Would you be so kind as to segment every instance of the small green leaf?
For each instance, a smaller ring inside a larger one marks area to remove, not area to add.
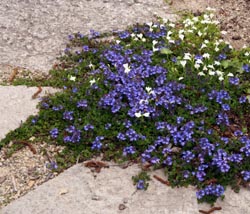
[[[222,61],[221,64],[225,69],[229,67],[230,63],[230,61],[228,60],[224,60],[226,61]]]
[[[173,53],[170,49],[166,48],[162,48],[160,52],[163,54],[169,55]]]
[[[246,96],[246,99],[247,97],[249,104],[250,102],[250,95]]]

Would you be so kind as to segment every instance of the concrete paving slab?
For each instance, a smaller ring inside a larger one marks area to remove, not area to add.
[[[0,28],[1,32],[0,39],[0,64],[24,67],[31,70],[39,70],[46,73],[53,65],[60,52],[64,50],[68,35],[74,33],[80,32],[84,34],[89,33],[89,29],[93,29],[102,32],[124,28],[129,25],[139,22],[144,22],[151,21],[156,13],[163,18],[175,19],[176,15],[171,14],[168,5],[162,0],[71,0],[22,0],[18,1],[14,0],[0,0]]]
[[[198,214],[200,209],[207,210],[211,208],[206,204],[198,204],[196,200],[195,191],[195,187],[173,189],[163,184],[151,177],[150,185],[147,191],[136,191],[132,183],[131,177],[139,172],[139,168],[137,165],[131,166],[126,169],[122,169],[118,167],[105,168],[95,177],[91,171],[82,164],[77,164],[55,178],[40,186],[36,189],[32,191],[3,208],[0,212],[2,214],[66,214],[70,213],[79,214],[142,214]],[[227,214],[247,214],[250,210],[250,194],[248,190],[242,189],[238,195],[229,189],[226,193],[226,197],[224,201],[218,201],[215,206],[221,206],[223,210],[214,213]],[[150,174],[156,174],[164,178],[164,175],[160,169]]]
[[[54,93],[58,90],[47,87],[42,87],[42,91],[36,99],[32,99],[32,95],[38,91],[37,87],[15,86],[0,86],[0,139],[4,138],[5,135],[11,130],[18,128],[30,115],[34,115],[38,113],[38,109],[36,107],[39,101],[39,98],[49,93]]]

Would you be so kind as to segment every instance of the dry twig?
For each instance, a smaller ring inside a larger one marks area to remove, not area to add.
[[[217,210],[221,210],[223,208],[219,207],[215,207],[211,208],[211,209],[207,211],[201,210],[199,210],[199,212],[205,214],[209,214]]]
[[[16,68],[18,67],[14,68],[11,75],[10,74],[9,82],[12,83],[18,73],[18,68]]]
[[[33,94],[32,99],[38,98],[37,97],[42,91],[41,85],[40,87],[39,85],[38,90],[37,92]]]
[[[21,144],[29,147],[30,151],[34,154],[38,153],[36,151],[36,150],[32,144],[28,142],[22,141],[16,141],[13,143],[20,144]]]
[[[168,186],[171,184],[166,180],[163,179],[156,175],[153,175],[154,178],[164,184]]]
[[[107,168],[109,167],[108,164],[104,163],[105,162],[90,160],[92,161],[89,161],[84,164],[86,168],[87,167],[90,168],[94,168],[97,173],[99,173],[101,170],[101,168]]]

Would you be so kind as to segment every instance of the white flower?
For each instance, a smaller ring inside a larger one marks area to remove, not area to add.
[[[202,32],[198,31],[198,36],[202,36]]]
[[[146,38],[142,38],[142,42],[146,42]]]
[[[152,43],[154,47],[158,42],[159,41],[153,40]]]
[[[69,76],[69,80],[71,81],[75,81],[76,79],[76,77],[74,76]]]
[[[184,79],[184,77],[179,77],[178,80],[180,80]]]
[[[94,79],[90,80],[90,85],[94,85],[93,84],[97,82],[95,81],[97,80]]]
[[[229,77],[233,77],[234,75],[232,73],[228,73],[227,76]]]
[[[223,72],[222,72],[218,70],[215,71],[218,76],[223,76]]]
[[[152,90],[152,88],[150,87],[146,87],[145,89],[149,94]]]
[[[185,32],[182,28],[180,31],[179,29],[179,34],[183,34]]]
[[[220,24],[220,22],[216,20],[215,19],[212,23],[216,25]]]
[[[217,39],[214,44],[215,44],[217,47],[220,43]]]
[[[136,37],[132,40],[136,41],[140,40]]]
[[[208,70],[206,66],[204,66],[203,69],[205,71],[207,71]]]
[[[148,112],[147,112],[142,115],[145,117],[149,117],[150,113]]]
[[[118,45],[121,41],[120,40],[116,40],[116,42]]]
[[[204,15],[204,20],[210,20],[210,19],[209,15],[205,14]]]
[[[194,30],[190,29],[186,32],[193,33],[193,31]]]
[[[203,72],[199,72],[198,75],[201,76],[205,76],[205,73]]]
[[[226,35],[228,33],[225,31],[221,31],[221,32],[222,35]]]
[[[197,59],[195,63],[198,64],[203,64],[202,60],[201,59]]]
[[[250,55],[250,52],[247,52],[243,55],[248,56]]]
[[[215,72],[210,70],[209,70],[208,74],[212,76],[216,75],[215,74]]]
[[[208,46],[204,43],[202,43],[201,48],[202,49]]]
[[[201,68],[200,67],[200,64],[197,63],[193,66],[197,69]]]
[[[204,43],[207,44],[210,42],[208,40],[204,40]]]
[[[88,66],[89,68],[94,69],[94,66],[91,62]]]
[[[217,52],[220,50],[216,45],[215,50]]]
[[[181,60],[180,63],[184,68],[187,62],[186,60]]]
[[[142,116],[141,112],[136,112],[135,115],[137,118],[141,117]]]
[[[138,36],[137,37],[141,39],[143,38],[143,34],[141,33],[136,35]]]
[[[213,13],[210,13],[210,17],[211,19],[215,16],[214,15]]]
[[[141,111],[140,112],[136,112],[135,115],[138,119],[139,118],[143,116],[145,117],[149,117],[150,113],[148,112],[142,114]]]
[[[184,35],[183,34],[179,34],[179,37],[182,41],[184,39]]]
[[[199,21],[198,17],[193,17],[192,21],[193,19],[193,21],[198,22]]]
[[[184,53],[184,58],[182,59],[187,60],[191,60],[191,54],[189,53]]]
[[[176,40],[169,40],[169,43],[173,43],[174,45],[175,41]]]
[[[215,61],[214,64],[215,65],[219,65],[222,64],[218,61]]]
[[[172,31],[168,31],[167,36],[170,36],[172,33]]]
[[[153,52],[155,52],[159,50],[159,48],[155,48],[153,45]]]
[[[212,65],[207,65],[208,68],[214,69],[214,66]]]
[[[135,35],[133,32],[131,35],[132,38],[136,36]]]
[[[123,66],[125,70],[124,71],[125,73],[129,73],[131,69],[130,68],[128,64],[126,63],[127,64],[123,64]]]
[[[209,58],[210,56],[210,54],[208,53],[204,53],[203,56],[205,58]]]
[[[169,26],[173,28],[175,27],[175,24],[173,23],[169,23]]]
[[[224,79],[223,76],[220,76],[219,79],[221,81],[225,80]]]

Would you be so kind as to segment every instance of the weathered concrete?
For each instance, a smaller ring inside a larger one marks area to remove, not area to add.
[[[38,112],[38,110],[36,107],[39,101],[39,97],[43,96],[47,93],[53,93],[58,90],[52,88],[44,87],[41,94],[35,99],[32,99],[32,95],[37,92],[37,87],[15,86],[0,86],[0,140],[11,130],[13,130],[19,127],[22,121],[24,122],[29,116]]]
[[[95,178],[90,170],[81,164],[77,164],[57,177],[38,187],[24,196],[18,199],[2,209],[2,214],[65,214],[71,213],[78,214],[118,214],[116,213],[130,214],[198,214],[200,209],[208,210],[210,207],[205,204],[197,204],[195,193],[194,187],[173,189],[164,185],[153,178],[147,191],[139,191],[135,192],[135,188],[132,183],[131,177],[140,171],[137,166],[131,166],[126,169],[122,169],[118,167],[111,167],[107,169],[103,169]],[[250,207],[250,195],[249,191],[243,189],[240,194],[236,194],[230,190],[226,192],[226,197],[223,202],[218,201],[215,206],[221,206],[223,210],[214,213],[227,214],[245,214],[249,213]],[[163,177],[163,172],[159,170],[152,173]],[[124,210],[119,210],[120,203],[126,206]]]
[[[39,70],[46,73],[52,66],[60,52],[64,50],[68,35],[74,33],[80,32],[86,34],[91,29],[103,32],[123,28],[134,23],[140,22],[144,22],[152,20],[155,13],[164,18],[173,19],[175,15],[170,14],[169,9],[163,0],[71,0],[70,1],[64,0],[1,0],[0,3],[0,64],[6,64],[23,67],[32,70]]]

